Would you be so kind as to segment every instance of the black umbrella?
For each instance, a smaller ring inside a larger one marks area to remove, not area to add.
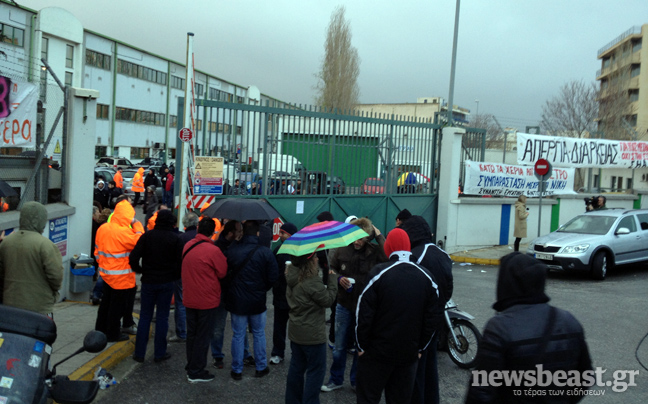
[[[212,218],[224,218],[241,221],[244,220],[273,220],[281,215],[269,204],[260,200],[254,199],[229,198],[220,200],[201,213]]]
[[[0,180],[0,197],[5,197],[16,196],[18,195],[16,191],[6,182],[4,180]]]

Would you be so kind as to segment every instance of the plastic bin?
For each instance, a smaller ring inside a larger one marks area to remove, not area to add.
[[[79,260],[71,259],[71,271],[70,284],[69,288],[72,293],[79,293],[92,291],[93,286],[93,277],[95,273],[95,268],[91,265],[94,261],[91,259],[85,259]]]

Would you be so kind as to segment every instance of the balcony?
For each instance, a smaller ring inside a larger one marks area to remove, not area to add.
[[[634,26],[610,42],[605,46],[599,49],[597,56],[599,59],[606,52],[615,46],[623,41],[630,36],[635,35],[641,35],[641,26]]]

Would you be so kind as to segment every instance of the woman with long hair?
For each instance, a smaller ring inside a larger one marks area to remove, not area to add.
[[[292,262],[287,262],[285,270],[287,286],[286,296],[290,309],[288,327],[288,336],[291,342],[291,360],[287,378],[285,403],[290,404],[310,404],[319,403],[320,388],[323,382],[326,370],[326,343],[327,339],[325,311],[333,302],[337,293],[337,276],[329,276],[326,288],[322,283],[322,277],[319,273],[318,258],[314,252],[311,256],[291,256]]]

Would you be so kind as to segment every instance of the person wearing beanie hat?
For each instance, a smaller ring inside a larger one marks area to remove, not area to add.
[[[380,403],[383,390],[388,403],[393,401],[392,397],[398,397],[398,402],[409,403],[413,391],[418,359],[431,342],[435,332],[442,324],[437,286],[428,271],[411,261],[410,241],[406,231],[395,227],[388,235],[384,245],[385,254],[389,256],[389,262],[376,265],[371,269],[367,286],[358,299],[356,335],[359,359],[357,377],[357,388],[356,392],[359,403]]]
[[[407,220],[412,217],[412,215],[409,210],[405,209],[404,209],[400,211],[396,217],[396,227],[399,227]]]
[[[377,264],[387,261],[384,251],[385,238],[367,217],[350,221],[352,225],[356,225],[366,232],[369,236],[355,241],[348,246],[339,248],[330,257],[330,267],[337,275],[338,290],[335,311],[335,344],[333,350],[333,362],[330,368],[330,375],[328,383],[322,386],[321,391],[329,392],[343,387],[347,356],[347,349],[354,348],[353,340],[354,320],[359,296],[367,283],[370,270]],[[357,354],[354,352],[350,373],[350,383],[353,388],[356,384]],[[378,244],[369,241],[374,236]]]
[[[286,297],[286,292],[287,286],[285,273],[286,265],[290,260],[289,254],[278,254],[278,250],[281,245],[279,245],[273,250],[278,268],[278,278],[273,287],[273,303],[274,309],[273,332],[273,346],[269,363],[272,365],[277,365],[283,361],[285,352],[286,329],[289,317],[289,306]],[[279,236],[282,244],[284,242],[297,232],[297,227],[293,223],[287,222],[280,227]]]
[[[572,402],[577,402],[583,397],[581,384],[587,386],[582,376],[585,371],[592,370],[591,360],[581,324],[570,312],[548,305],[549,298],[544,292],[547,269],[546,265],[528,255],[516,251],[501,259],[496,292],[497,300],[493,307],[499,313],[488,321],[484,329],[476,360],[477,366],[475,371],[504,371],[509,370],[537,372],[539,367],[551,371],[560,369],[573,380],[572,373],[577,374],[579,379],[576,383],[569,382],[558,385],[552,383],[546,386],[536,385],[532,388],[544,397],[551,398],[550,391],[561,392],[560,396],[552,394],[557,397],[570,396],[575,398]],[[469,386],[466,403],[481,403],[490,402],[511,403],[529,401],[515,395],[515,391],[526,388],[521,382],[491,386],[487,381],[483,383],[473,383]]]
[[[452,260],[446,252],[433,243],[431,230],[427,222],[422,216],[414,215],[401,224],[400,228],[408,234],[412,249],[412,260],[428,271],[432,276],[438,288],[440,309],[444,309],[447,301],[452,297],[453,289]],[[435,403],[440,402],[437,351],[439,335],[437,332],[434,337],[432,342],[419,359],[414,390],[412,396],[412,403],[430,402]]]

